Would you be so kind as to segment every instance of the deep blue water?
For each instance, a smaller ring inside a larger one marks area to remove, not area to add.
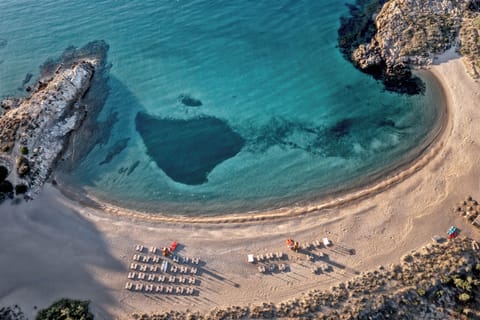
[[[342,58],[336,46],[339,17],[347,11],[345,6],[336,0],[311,1],[305,0],[227,1],[196,0],[94,1],[34,1],[2,0],[0,4],[0,95],[20,94],[18,89],[28,72],[38,76],[38,68],[46,59],[58,56],[69,45],[81,46],[93,40],[102,39],[110,45],[108,60],[112,64],[109,83],[111,91],[100,119],[104,119],[114,111],[119,115],[107,145],[97,146],[69,179],[110,202],[144,210],[189,214],[215,213],[257,210],[305,202],[329,193],[351,187],[407,158],[425,143],[438,117],[437,88],[429,84],[425,95],[410,97],[384,92],[381,85],[355,69]],[[116,145],[122,147],[118,154],[108,153]]]

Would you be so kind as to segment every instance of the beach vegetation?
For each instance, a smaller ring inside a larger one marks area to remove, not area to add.
[[[7,177],[8,175],[8,169],[4,166],[0,166],[0,181],[4,181]]]
[[[425,289],[421,288],[418,288],[417,291],[418,295],[422,297],[425,296],[426,292]]]
[[[27,155],[29,152],[28,148],[25,146],[21,146],[20,149],[20,151],[22,155]]]
[[[473,23],[474,27],[479,28],[480,28],[480,16],[476,18]]]
[[[57,320],[61,319],[68,320],[93,320],[94,318],[93,314],[89,310],[89,301],[74,300],[68,299],[62,299],[52,304],[50,307],[39,311],[37,315],[36,320]]]
[[[471,298],[469,294],[465,293],[462,293],[458,296],[459,300],[459,301],[464,302],[466,302],[470,300]]]
[[[15,187],[15,193],[16,195],[23,194],[27,192],[28,188],[26,184],[20,183],[22,184],[17,184]]]
[[[5,181],[0,182],[0,193],[12,193],[13,191],[13,186],[11,182],[7,180],[3,180]]]

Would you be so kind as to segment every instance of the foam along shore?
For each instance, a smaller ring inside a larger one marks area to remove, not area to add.
[[[256,305],[265,302],[279,303],[297,297],[311,289],[326,289],[335,284],[353,278],[357,273],[399,261],[401,256],[428,243],[435,234],[444,235],[452,224],[460,229],[461,235],[479,239],[479,232],[451,209],[469,194],[478,200],[480,166],[477,161],[480,145],[480,128],[474,124],[480,121],[477,104],[480,98],[480,84],[471,79],[465,72],[461,60],[454,56],[443,55],[430,69],[443,85],[448,99],[448,125],[435,156],[402,180],[365,197],[357,198],[323,210],[313,207],[302,208],[310,214],[292,216],[284,215],[278,219],[268,220],[259,219],[254,223],[213,223],[193,224],[184,219],[179,223],[167,223],[117,209],[108,211],[69,199],[47,184],[36,201],[12,205],[7,201],[0,206],[2,221],[0,228],[0,239],[3,249],[0,253],[0,306],[19,304],[26,313],[33,316],[36,312],[33,307],[43,308],[62,297],[92,300],[92,308],[99,318],[128,318],[130,314],[192,309],[205,313],[215,307]],[[167,245],[174,240],[180,243],[180,254],[199,257],[206,263],[204,272],[200,276],[201,295],[192,297],[166,297],[134,293],[124,289],[130,262],[136,244],[160,247]],[[311,241],[326,236],[334,243],[331,249],[322,249],[332,270],[328,274],[312,275],[310,262],[301,254],[288,258],[289,272],[270,275],[260,275],[255,267],[246,261],[247,253],[261,254],[283,250],[285,239],[292,238],[301,242]],[[344,254],[338,247],[352,248],[355,254]]]
[[[38,194],[43,184],[49,176],[57,160],[64,151],[69,134],[78,127],[86,115],[85,107],[80,104],[80,100],[88,89],[97,64],[97,60],[81,60],[66,67],[60,65],[51,77],[43,78],[39,80],[35,90],[31,95],[14,103],[3,102],[4,111],[0,116],[0,164],[4,164],[10,171],[9,179],[16,185],[23,184],[29,188],[26,195],[31,198]]]

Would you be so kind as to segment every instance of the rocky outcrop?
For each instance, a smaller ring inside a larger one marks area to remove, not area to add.
[[[424,66],[430,64],[436,54],[440,54],[455,44],[463,19],[469,10],[470,0],[388,0],[374,17],[375,32],[363,44],[351,46],[349,50],[342,50],[347,59],[351,60],[360,70],[373,75],[377,79],[382,80],[388,90],[414,94],[422,91],[421,82],[411,76],[410,66]],[[342,48],[342,34],[340,34],[340,44]],[[349,31],[355,33],[355,29]],[[382,2],[377,0],[377,4]]]
[[[7,103],[1,105],[9,106],[0,118],[0,157],[16,168],[15,175],[11,180],[18,185],[28,185],[31,189],[26,193],[30,197],[34,196],[48,177],[56,161],[62,153],[70,133],[77,128],[86,114],[86,110],[79,102],[88,89],[98,61],[84,59],[65,66],[59,65],[52,76],[40,79],[32,95],[20,101],[19,105],[14,105]],[[22,186],[19,191],[24,191]]]

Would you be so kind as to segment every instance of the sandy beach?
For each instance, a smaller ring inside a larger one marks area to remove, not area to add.
[[[430,70],[443,85],[448,101],[448,121],[438,140],[408,167],[384,180],[344,196],[307,207],[292,208],[280,211],[194,221],[189,219],[155,218],[105,205],[91,207],[67,198],[51,185],[47,185],[37,200],[13,205],[7,202],[1,205],[0,250],[0,306],[18,304],[31,319],[36,307],[43,308],[62,297],[92,300],[91,305],[98,319],[126,318],[133,312],[146,313],[170,310],[194,310],[207,311],[217,306],[258,304],[262,302],[278,302],[295,297],[313,288],[327,288],[360,272],[398,261],[402,255],[431,241],[434,234],[444,235],[450,225],[456,225],[463,235],[478,239],[480,233],[451,209],[469,194],[479,200],[480,166],[477,159],[480,148],[480,114],[477,109],[480,98],[480,84],[467,75],[460,59],[450,52],[442,56]],[[174,240],[179,241],[179,255],[201,257],[203,272],[199,274],[198,295],[192,297],[135,293],[124,289],[136,244],[160,247],[167,246]],[[324,238],[332,239],[333,246],[317,251],[325,253],[332,272],[315,276],[310,270],[312,265],[305,254],[286,251],[285,239],[292,238],[302,243]],[[264,275],[259,273],[256,266],[247,262],[247,254],[262,254],[280,251],[288,253],[289,272]]]

